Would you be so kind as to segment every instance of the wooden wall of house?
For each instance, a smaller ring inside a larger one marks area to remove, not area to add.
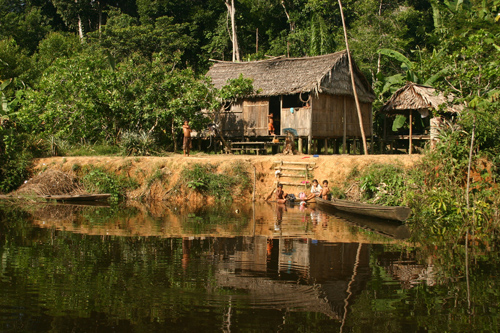
[[[228,137],[243,136],[244,132],[243,106],[243,101],[239,101],[232,104],[231,108],[227,111],[222,113],[220,121],[223,135],[224,136]]]
[[[248,99],[243,101],[243,116],[244,132],[245,136],[264,136],[268,135],[268,125],[269,103],[269,98],[255,98],[253,99]]]
[[[227,137],[250,136],[264,136],[268,135],[268,129],[269,99],[267,98],[256,98],[252,99],[242,100],[233,104],[230,110],[221,114],[221,124],[223,135]]]
[[[311,107],[303,107],[299,108],[293,108],[293,114],[290,108],[281,108],[281,135],[286,135],[283,133],[283,129],[288,128],[294,128],[297,132],[298,136],[308,136],[310,132],[311,126]]]
[[[323,94],[319,94],[312,102],[312,138],[342,138],[344,135],[344,125],[343,120],[345,107],[345,116],[346,120],[345,133],[347,138],[361,137],[357,112],[354,98],[349,96],[335,96]],[[364,130],[367,137],[372,134],[372,128],[371,103],[360,103],[363,120]]]
[[[344,108],[345,110],[345,134],[347,138],[360,138],[361,134],[355,102],[353,97],[347,96],[334,96],[320,93],[317,97],[313,98],[310,107],[303,107],[293,108],[293,113],[290,108],[281,108],[280,118],[281,136],[284,128],[294,128],[300,137],[306,137],[311,134],[313,138],[344,138]],[[268,136],[267,128],[269,111],[269,98],[253,98],[243,100],[232,105],[231,110],[221,115],[221,123],[224,136],[231,137],[244,136],[248,137],[257,136]],[[372,135],[372,108],[371,103],[360,103],[362,114],[365,134],[367,138]]]

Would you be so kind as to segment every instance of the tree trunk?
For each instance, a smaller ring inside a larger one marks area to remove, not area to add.
[[[238,44],[236,28],[235,15],[235,11],[234,0],[225,0],[225,3],[231,20],[232,34],[232,38],[231,38],[233,46],[233,53],[232,60],[233,62],[237,61],[239,62],[240,61],[240,57]]]
[[[175,132],[175,124],[174,119],[172,119],[171,124],[171,131],[173,143],[173,149],[174,153],[177,152],[178,146],[177,148],[177,144]]]
[[[99,1],[97,2],[98,6],[98,26],[99,38],[101,38],[102,19],[102,9],[101,2]]]
[[[78,31],[80,39],[80,40],[83,44],[84,39],[83,30],[83,26],[82,21],[79,13],[78,16]],[[75,3],[78,4],[78,0],[75,0]]]

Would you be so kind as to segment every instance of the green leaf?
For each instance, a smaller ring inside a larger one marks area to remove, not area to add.
[[[392,131],[396,132],[397,131],[405,124],[406,120],[406,116],[402,115],[397,115],[393,123]]]
[[[413,63],[405,56],[397,51],[388,49],[379,49],[377,52],[380,54],[385,55],[398,61],[402,63],[402,69],[407,68],[405,69],[409,70],[413,69]]]

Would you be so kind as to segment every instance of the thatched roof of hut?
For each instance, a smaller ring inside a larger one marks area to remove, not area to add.
[[[412,82],[408,82],[405,86],[396,91],[391,97],[383,106],[381,110],[383,113],[392,114],[403,114],[407,113],[411,110],[417,110],[423,117],[427,117],[429,114],[429,109],[433,109],[438,110],[442,104],[446,104],[445,111],[451,113],[459,113],[461,108],[458,106],[452,106],[453,97],[451,94],[447,99],[442,92],[437,92],[434,88],[416,84]]]
[[[349,71],[347,51],[342,51],[320,56],[299,58],[287,58],[281,57],[257,61],[236,63],[230,62],[216,62],[206,75],[211,77],[215,87],[220,88],[227,84],[227,79],[237,79],[242,73],[245,78],[253,79],[253,84],[257,96],[270,96],[289,95],[299,93],[311,93],[315,94],[322,93],[334,95],[353,95],[353,91]],[[355,79],[358,97],[361,102],[372,102],[375,98],[372,88],[360,70],[354,65]]]

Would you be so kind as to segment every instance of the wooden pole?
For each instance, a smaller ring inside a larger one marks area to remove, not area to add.
[[[253,165],[254,173],[253,191],[253,195],[252,202],[255,202],[256,190],[256,169],[255,165]]]
[[[412,113],[413,113],[410,109],[409,123],[410,121],[409,132],[409,155],[413,154],[412,153],[412,127],[413,117]]]
[[[256,53],[258,53],[258,43],[259,41],[258,28],[256,30]]]
[[[347,105],[346,100],[346,96],[344,96],[343,101],[344,101],[343,114],[343,145],[342,154],[345,154],[346,152],[346,148],[347,140],[346,136],[347,128],[346,121],[347,123],[346,115],[346,111]]]
[[[354,96],[357,110],[361,134],[363,142],[364,150],[365,155],[368,155],[368,151],[367,147],[366,138],[363,125],[362,116],[355,84],[354,74],[353,69],[351,56],[349,48],[347,36],[347,32],[345,22],[341,0],[338,0],[343,26],[345,40],[349,63],[349,67],[351,76],[351,80],[353,91]]]

